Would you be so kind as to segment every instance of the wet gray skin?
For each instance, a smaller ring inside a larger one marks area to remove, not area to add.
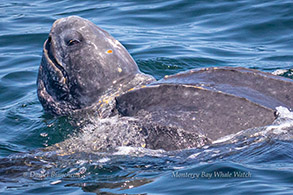
[[[258,71],[242,68],[209,68],[189,71],[166,77],[159,81],[155,81],[153,77],[139,72],[137,65],[124,47],[109,34],[89,21],[76,16],[58,19],[53,25],[49,36],[44,45],[44,51],[38,77],[38,97],[46,112],[56,115],[69,115],[83,111],[89,112],[93,111],[97,113],[96,118],[103,118],[116,117],[112,126],[101,124],[105,132],[90,133],[94,139],[85,141],[83,139],[75,138],[58,145],[57,149],[70,150],[80,150],[81,144],[86,148],[94,148],[99,149],[111,146],[115,147],[123,145],[132,146],[141,146],[153,149],[175,150],[184,148],[199,147],[225,136],[237,133],[242,130],[271,124],[276,118],[275,108],[280,105],[291,109],[293,105],[293,80]]]
[[[107,93],[113,93],[118,90],[122,91],[143,83],[149,83],[153,78],[140,73],[135,62],[124,47],[108,33],[89,21],[76,16],[58,19],[53,25],[48,38],[44,43],[42,60],[39,71],[38,80],[38,97],[43,106],[46,111],[55,115],[68,115],[76,111],[90,106],[98,102],[99,98]],[[132,80],[138,80],[128,85]]]

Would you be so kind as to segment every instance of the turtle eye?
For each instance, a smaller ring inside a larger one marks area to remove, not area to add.
[[[80,41],[75,39],[70,39],[72,40],[67,41],[66,45],[67,43],[67,46],[72,46],[77,44],[81,42]]]
[[[82,35],[78,32],[76,31],[68,30],[64,32],[64,41],[65,45],[67,45],[69,47],[75,46],[81,44],[83,40],[84,40]]]

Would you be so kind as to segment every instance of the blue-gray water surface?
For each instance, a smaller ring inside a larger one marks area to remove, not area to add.
[[[145,1],[137,0],[98,1],[88,0],[47,0],[31,1],[1,0],[0,5],[0,185],[0,194],[62,194],[66,193],[79,194],[87,193],[110,194],[293,194],[293,145],[292,141],[293,113],[283,108],[280,111],[282,118],[272,126],[251,130],[254,136],[237,136],[204,147],[172,152],[148,150],[143,148],[121,147],[112,153],[98,153],[82,152],[70,155],[56,155],[51,152],[42,152],[38,150],[62,141],[74,135],[75,127],[71,126],[67,118],[56,118],[44,113],[36,93],[36,80],[42,53],[42,46],[48,35],[52,24],[56,19],[72,15],[77,15],[88,19],[110,33],[126,47],[137,63],[141,71],[158,78],[190,69],[215,66],[238,66],[256,69],[292,78],[293,58],[293,2],[289,0],[241,0],[237,1],[227,0],[208,1],[168,0]]]

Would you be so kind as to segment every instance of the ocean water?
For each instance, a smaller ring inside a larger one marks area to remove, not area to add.
[[[46,152],[39,150],[79,135],[76,128],[72,126],[69,119],[64,117],[56,118],[44,113],[36,93],[36,79],[42,53],[42,46],[48,35],[52,24],[56,19],[72,15],[77,15],[88,19],[110,33],[126,47],[137,63],[140,70],[157,78],[194,68],[227,66],[252,68],[292,78],[293,58],[293,2],[289,0],[263,0],[257,1],[247,0],[233,1],[229,0],[205,1],[171,0],[167,1],[157,0],[144,1],[121,0],[113,1],[41,0],[37,1],[25,0],[1,0],[0,5],[0,194],[63,194],[67,193],[76,194],[209,194],[293,194],[293,113],[283,107],[277,108],[280,116],[271,126],[245,130],[239,134],[221,139],[211,145],[187,150],[170,152],[130,147],[119,147],[113,152],[105,153],[82,151],[72,154],[56,155],[53,150]],[[93,127],[85,127],[83,132],[90,131]]]

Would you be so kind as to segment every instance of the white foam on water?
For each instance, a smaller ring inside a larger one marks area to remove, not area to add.
[[[190,159],[193,159],[198,157],[202,152],[198,152],[193,154],[187,157]]]
[[[280,106],[278,107],[276,107],[277,113],[279,116],[279,117],[284,118],[286,118],[293,119],[293,112],[291,112],[288,108]]]
[[[61,180],[58,180],[54,181],[49,184],[54,185],[61,183],[63,181]]]
[[[105,163],[111,160],[109,159],[111,158],[106,157],[104,158],[103,158],[97,161],[99,163]]]
[[[115,155],[126,155],[137,156],[148,155],[156,157],[161,157],[166,156],[166,151],[161,149],[159,150],[154,150],[146,148],[140,147],[122,146],[120,147],[116,147],[117,151],[112,154]]]
[[[237,132],[238,133],[228,135],[220,138],[212,142],[212,144],[217,144],[226,142],[233,139],[238,136],[242,134],[243,134],[244,131],[247,131],[245,130],[244,130]]]
[[[137,148],[125,146],[120,146],[122,147],[117,147],[117,151],[112,154],[116,155],[129,155],[133,154],[137,152]]]
[[[271,73],[274,75],[281,75],[287,72],[289,70],[283,69],[278,69],[274,71]]]
[[[175,170],[179,170],[185,168],[184,166],[179,166],[181,167],[173,166],[175,167],[171,167]]]
[[[240,147],[236,147],[235,150],[241,150],[248,147],[248,145],[247,145]]]

